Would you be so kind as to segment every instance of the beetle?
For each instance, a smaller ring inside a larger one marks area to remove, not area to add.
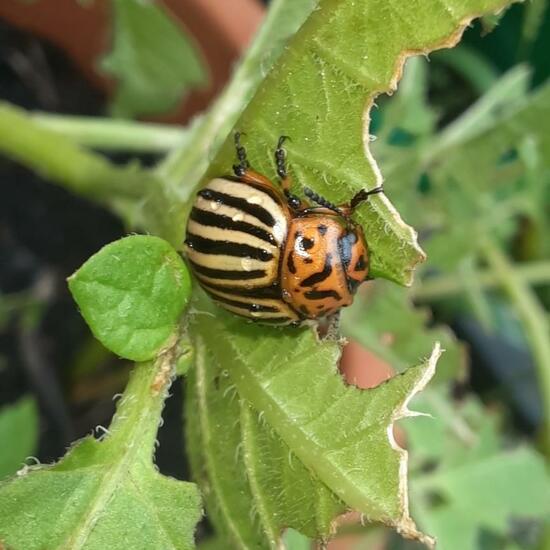
[[[286,152],[283,145],[288,136],[280,136],[274,153],[280,187],[250,167],[245,149],[241,142],[241,133],[237,132],[234,137],[238,162],[233,166],[234,176],[214,177],[196,196],[187,225],[184,247],[191,268],[204,290],[222,307],[238,315],[264,323],[296,325],[330,316],[352,303],[357,287],[367,279],[369,271],[369,253],[363,230],[351,217],[356,207],[370,196],[383,191],[382,185],[371,190],[360,190],[347,204],[335,205],[306,187],[303,194],[316,205],[306,204],[290,191],[291,183],[286,164]]]

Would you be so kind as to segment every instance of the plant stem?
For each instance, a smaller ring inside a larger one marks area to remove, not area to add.
[[[483,95],[498,79],[499,73],[495,66],[485,57],[478,53],[474,49],[462,44],[460,48],[455,48],[451,50],[440,50],[433,55],[433,59],[443,63],[452,68],[462,75],[464,79],[468,81],[479,95]]]
[[[181,145],[186,141],[186,131],[178,127],[166,125],[102,118],[59,115],[43,113],[32,114],[32,120],[37,122],[43,128],[60,133],[77,143],[90,147],[108,151],[147,152],[163,153]]]
[[[467,257],[461,261],[459,268],[459,275],[463,280],[465,295],[476,318],[485,331],[490,332],[494,329],[494,322],[490,306],[486,295],[475,274],[475,269],[474,258]]]
[[[275,60],[273,52],[286,38],[294,33],[309,13],[302,8],[294,10],[292,20],[287,17],[288,12],[293,9],[288,0],[273,0],[266,17],[253,43],[240,63],[229,84],[204,118],[191,132],[192,147],[181,147],[163,161],[158,167],[158,174],[173,187],[180,187],[180,182],[185,181],[186,185],[183,191],[188,196],[180,198],[185,201],[205,172],[212,156],[219,148],[243,111],[263,77]],[[311,9],[316,4],[312,0]],[[286,29],[284,33],[280,32],[282,28]]]
[[[465,284],[462,278],[452,275],[446,275],[426,279],[422,284],[412,289],[412,296],[415,300],[422,301],[435,301],[463,293],[465,290]],[[514,267],[516,274],[521,278],[524,283],[531,285],[539,285],[550,284],[550,261],[542,261],[523,264]],[[491,289],[500,286],[501,281],[498,275],[492,270],[476,271],[475,276],[480,287],[484,289]]]
[[[544,416],[543,425],[543,445],[547,455],[550,459],[550,327],[547,314],[529,286],[521,276],[495,242],[487,237],[481,241],[482,253],[514,305],[516,309],[530,343],[539,381],[539,385],[543,403]]]
[[[143,196],[144,190],[154,184],[154,177],[136,166],[120,167],[111,164],[108,160],[77,145],[59,133],[41,126],[22,110],[5,102],[0,102],[0,152],[30,169],[78,194],[105,201],[109,198],[138,199]]]
[[[424,157],[422,161],[424,166],[428,166],[447,151],[461,143],[475,138],[493,126],[495,121],[498,117],[498,107],[506,105],[517,109],[517,105],[523,106],[522,101],[527,93],[530,71],[525,65],[518,65],[504,75],[475,103],[459,117],[445,127],[430,143],[425,149]]]
[[[175,371],[177,345],[175,343],[171,348],[160,354],[154,362],[140,363],[136,364],[131,372],[129,381],[118,404],[116,413],[109,429],[111,444],[122,449],[133,448],[141,455],[143,459],[150,460],[155,450],[155,443],[162,412]]]

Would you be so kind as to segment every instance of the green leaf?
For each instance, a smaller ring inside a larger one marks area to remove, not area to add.
[[[471,239],[472,233],[497,235],[502,239],[508,239],[515,233],[518,215],[527,216],[540,226],[540,242],[544,242],[546,216],[541,213],[550,147],[546,122],[550,105],[550,85],[544,85],[531,94],[527,93],[530,71],[521,65],[504,74],[485,95],[461,116],[437,134],[420,139],[408,148],[392,146],[384,136],[390,135],[398,122],[389,105],[390,116],[382,115],[382,127],[373,148],[382,165],[383,170],[399,192],[395,195],[397,208],[427,236],[423,243],[427,250],[431,266],[455,271],[459,262],[476,251],[480,239]],[[403,97],[401,112],[419,110],[418,99]]]
[[[447,151],[443,161],[434,166],[431,176],[436,192],[432,204],[438,202],[443,213],[438,229],[427,246],[433,261],[439,266],[454,270],[459,257],[477,250],[479,239],[474,240],[470,238],[473,229],[477,235],[487,234],[507,240],[515,233],[518,216],[534,218],[544,202],[544,188],[548,178],[550,143],[546,122],[550,108],[550,85],[545,85],[505,112],[495,123],[464,143]],[[532,177],[533,171],[522,154],[522,148],[529,143],[535,148],[540,161],[537,167],[537,178]],[[547,216],[543,214],[541,218],[544,224]],[[466,233],[464,227],[471,227]]]
[[[227,370],[223,369],[210,351],[203,346],[198,351],[195,368],[190,371],[187,387],[188,391],[186,400],[187,440],[186,448],[190,454],[192,469],[197,480],[204,489],[210,519],[224,540],[232,540],[240,547],[275,547],[284,528],[290,525],[314,538],[328,538],[332,530],[331,522],[346,506],[308,471],[297,457],[276,433],[246,401],[238,397],[235,386]]]
[[[531,449],[524,447],[516,450],[497,454],[475,463],[458,466],[438,476],[431,480],[432,487],[437,487],[447,499],[453,500],[456,506],[465,510],[475,510],[477,522],[494,530],[505,532],[507,521],[511,516],[522,517],[542,516],[550,512],[550,478],[547,473],[543,457]]]
[[[33,454],[36,448],[38,439],[38,413],[35,401],[29,397],[24,397],[14,404],[0,409],[0,442],[2,442],[2,451],[0,455],[0,479],[13,474],[23,465],[26,458]]]
[[[330,521],[344,506],[361,511],[372,521],[380,521],[395,527],[407,536],[421,538],[407,512],[405,467],[406,453],[396,447],[388,432],[394,421],[407,414],[406,403],[432,377],[438,355],[437,349],[430,361],[411,369],[376,388],[368,391],[345,385],[335,366],[339,355],[339,345],[331,342],[319,342],[311,330],[266,330],[252,324],[246,324],[202,300],[196,304],[189,328],[198,357],[191,382],[187,422],[192,425],[188,438],[192,447],[193,469],[207,496],[207,503],[218,529],[227,534],[238,547],[255,544],[265,547],[276,542],[284,526],[293,527],[313,537],[326,538],[330,533]],[[245,514],[252,509],[258,511],[253,524]]]
[[[531,50],[540,31],[541,26],[545,20],[545,13],[548,8],[548,4],[547,0],[533,0],[524,6],[521,42],[518,49],[520,59],[526,59],[531,52]]]
[[[477,541],[481,529],[486,529],[504,536],[509,535],[511,518],[529,519],[546,517],[550,512],[550,478],[546,472],[543,458],[530,448],[523,447],[514,451],[500,452],[481,460],[444,471],[422,484],[422,489],[432,496],[437,495],[444,500],[445,504],[432,510],[427,514],[417,516],[420,522],[436,536],[440,542],[439,547],[443,550],[482,549]]]
[[[299,28],[316,5],[318,0],[272,0],[269,4],[269,9],[252,44],[245,53],[233,75],[230,83],[205,115],[192,125],[189,145],[178,148],[160,163],[158,171],[167,182],[176,189],[183,202],[188,202],[207,169],[210,161],[216,154],[265,75],[282,52],[286,42]]]
[[[444,550],[466,549],[483,550],[479,538],[482,529],[505,537],[510,533],[510,519],[542,519],[550,513],[550,479],[543,458],[526,445],[510,451],[498,432],[498,426],[493,415],[488,414],[478,402],[471,397],[459,406],[440,389],[431,388],[419,397],[417,408],[431,416],[404,422],[415,463],[411,476],[411,499],[414,514],[421,526],[436,535],[438,547]]]
[[[102,67],[118,79],[118,86],[111,106],[115,116],[130,117],[138,115],[161,113],[174,106],[179,99],[191,88],[204,85],[207,81],[206,73],[198,52],[191,40],[180,26],[163,6],[155,2],[145,2],[138,0],[113,0],[114,32],[114,42],[113,49],[102,61]]]
[[[292,529],[288,529],[284,536],[284,542],[286,550],[311,550],[311,542],[309,539],[298,532]]]
[[[288,160],[297,191],[306,185],[335,203],[347,201],[362,187],[371,188],[381,183],[381,176],[368,150],[368,112],[375,97],[382,92],[391,92],[395,88],[407,51],[428,51],[453,44],[465,23],[480,12],[497,10],[506,2],[473,0],[461,2],[435,0],[421,3],[380,0],[363,1],[351,3],[340,0],[321,0],[317,8],[293,38],[238,121],[237,128],[247,134],[246,144],[252,167],[275,179],[273,150],[279,135],[288,135],[291,139],[287,144]],[[372,274],[406,284],[411,283],[413,267],[424,258],[411,228],[404,224],[385,196],[377,195],[360,208],[355,217],[364,227],[371,251]],[[235,156],[233,142],[229,137],[210,167],[207,177],[214,177],[229,171]],[[391,182],[386,191],[391,197]]]
[[[171,351],[160,356],[156,362],[136,366],[126,390],[117,407],[117,412],[111,425],[99,441],[90,436],[77,443],[60,462],[54,465],[29,467],[25,473],[0,484],[0,544],[15,550],[36,550],[60,548],[99,550],[147,549],[156,548],[185,550],[194,548],[193,530],[201,514],[199,493],[194,485],[162,476],[152,463],[158,425],[172,375],[171,366],[174,360]]]
[[[464,150],[472,141],[487,142],[481,136],[492,129],[499,128],[499,124],[524,103],[531,72],[524,66],[517,66],[500,78],[484,96],[471,106],[468,110],[438,133],[434,134],[430,128],[411,147],[405,148],[397,146],[389,139],[397,129],[401,128],[404,120],[421,116],[427,119],[425,100],[426,74],[422,67],[426,62],[418,60],[409,60],[404,77],[405,88],[397,91],[395,102],[388,102],[381,115],[382,122],[377,139],[373,144],[373,151],[388,179],[396,189],[395,202],[400,211],[422,229],[431,228],[439,222],[443,216],[440,211],[448,204],[453,205],[449,197],[440,197],[436,194],[443,185],[435,187],[434,172],[443,168],[447,174],[462,182],[461,174],[447,169],[450,159],[457,158],[468,167],[473,149],[465,155]],[[478,168],[480,164],[485,164],[485,156],[479,158],[477,153],[473,156]],[[423,179],[429,183],[428,189],[422,189]],[[494,172],[495,161],[491,161],[490,168]],[[424,214],[428,208],[430,212],[429,218]],[[482,175],[487,179],[487,167]],[[413,129],[408,125],[407,129],[410,133]],[[485,179],[483,188],[489,183]],[[417,93],[409,93],[410,88]],[[411,61],[416,62],[409,68]],[[490,151],[495,148],[486,147]],[[420,113],[415,116],[410,113]]]
[[[69,287],[85,319],[95,336],[109,349],[120,356],[138,361],[147,360],[153,357],[166,345],[173,334],[190,293],[190,279],[186,268],[176,251],[166,242],[156,237],[146,236],[131,236],[107,245],[87,261],[69,280]]]

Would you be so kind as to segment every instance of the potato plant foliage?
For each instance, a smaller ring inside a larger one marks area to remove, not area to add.
[[[19,550],[50,548],[193,548],[196,524],[205,513],[216,533],[205,545],[223,548],[274,548],[302,536],[326,542],[335,534],[338,516],[351,510],[373,524],[385,525],[405,537],[433,546],[436,534],[443,550],[476,548],[480,529],[490,529],[505,538],[509,517],[541,516],[550,511],[550,482],[539,455],[528,445],[508,452],[495,424],[474,398],[467,398],[460,414],[450,406],[449,384],[464,378],[464,352],[446,327],[427,327],[427,314],[415,306],[405,288],[426,256],[409,221],[428,235],[426,246],[441,273],[457,265],[466,253],[474,263],[482,249],[495,264],[507,266],[488,230],[499,224],[498,212],[489,212],[484,196],[514,187],[516,180],[493,177],[496,164],[514,146],[532,192],[521,207],[541,224],[547,223],[536,199],[542,195],[539,175],[547,176],[548,131],[536,123],[549,108],[548,86],[528,94],[526,69],[520,67],[494,84],[473,108],[440,132],[426,97],[426,66],[418,57],[408,61],[402,88],[384,103],[377,142],[371,141],[372,104],[396,90],[408,57],[454,46],[474,18],[500,12],[509,0],[274,0],[262,28],[225,91],[206,114],[184,130],[159,164],[148,170],[137,165],[117,166],[78,142],[81,137],[50,128],[10,105],[0,104],[0,151],[52,180],[117,212],[132,229],[146,232],[111,243],[95,254],[69,280],[70,291],[94,335],[113,353],[136,362],[109,429],[79,441],[56,464],[28,466],[0,482],[0,545]],[[374,188],[385,178],[385,195],[371,196],[354,217],[363,226],[370,249],[372,275],[379,280],[342,317],[342,333],[362,343],[393,368],[397,375],[369,391],[346,384],[338,368],[342,342],[320,338],[312,328],[273,328],[249,323],[216,308],[192,282],[178,251],[194,193],[207,178],[229,173],[234,162],[233,130],[242,131],[252,166],[275,180],[273,150],[279,135],[290,135],[286,148],[295,192],[302,197],[304,185],[338,204],[362,188]],[[161,6],[133,1],[117,2],[115,48],[104,64],[122,79],[113,108],[117,113],[160,112],[191,84],[204,81],[203,70],[188,41]],[[185,437],[194,482],[177,481],[160,473],[154,465],[155,439],[170,385],[177,375],[186,374]],[[12,410],[0,411],[0,435],[27,420],[35,423],[33,402],[23,401]],[[395,422],[413,415],[411,401],[419,391],[418,407],[434,417],[403,421],[412,456],[394,441]],[[0,464],[7,476],[32,448],[34,432]],[[189,70],[167,71],[151,62],[150,52],[176,63],[178,46],[189,61]],[[531,497],[517,502],[505,482],[518,468],[524,472],[521,483]],[[398,133],[413,136],[414,146],[405,151],[393,138]],[[472,223],[482,237],[477,244],[460,227]],[[418,193],[418,180],[429,179],[431,194]],[[511,227],[502,224],[497,237],[508,239]],[[159,69],[159,83],[169,87],[163,93],[151,80]],[[150,30],[145,41],[138,40],[144,28]],[[446,349],[436,375],[436,365],[442,350]],[[475,500],[475,511],[465,510]]]

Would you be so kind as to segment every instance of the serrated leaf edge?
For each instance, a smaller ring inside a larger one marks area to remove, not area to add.
[[[403,537],[416,540],[424,544],[431,549],[435,548],[436,542],[434,538],[419,531],[409,512],[408,484],[407,480],[408,468],[408,451],[399,446],[394,436],[394,426],[397,421],[404,418],[419,416],[423,414],[410,410],[408,407],[409,403],[419,392],[423,391],[436,372],[436,365],[443,351],[439,342],[436,342],[427,363],[426,370],[413,387],[399,408],[395,410],[387,429],[387,434],[390,445],[394,451],[398,453],[400,458],[399,463],[399,497],[401,505],[401,518],[394,526]]]
[[[456,30],[445,39],[418,50],[411,49],[404,50],[398,55],[392,77],[387,88],[375,91],[368,97],[363,114],[363,134],[362,138],[365,156],[372,169],[375,176],[375,187],[381,186],[384,181],[383,175],[370,149],[369,144],[371,140],[370,127],[371,118],[370,112],[378,96],[383,94],[392,95],[397,89],[399,81],[402,77],[405,64],[408,58],[418,55],[426,56],[430,53],[439,49],[452,48],[460,41],[465,30],[473,20],[489,13],[497,15],[509,5],[520,0],[504,0],[500,7],[493,11],[477,12],[460,20]],[[418,243],[418,234],[416,230],[405,222],[395,207],[385,194],[381,193],[376,198],[381,201],[391,214],[395,222],[404,232],[409,234],[411,244],[417,254],[417,260],[409,266],[404,280],[407,287],[412,286],[416,266],[426,260],[427,256]],[[371,203],[376,210],[376,199]]]

